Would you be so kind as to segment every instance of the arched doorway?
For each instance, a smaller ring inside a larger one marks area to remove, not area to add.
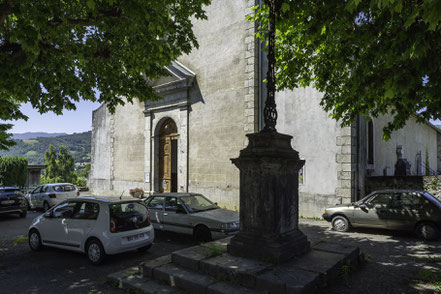
[[[171,119],[167,119],[161,127],[159,134],[159,184],[159,188],[160,192],[177,192],[177,154],[178,156],[177,147],[178,137],[177,128],[175,122]]]

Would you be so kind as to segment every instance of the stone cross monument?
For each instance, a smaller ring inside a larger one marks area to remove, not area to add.
[[[309,250],[310,244],[306,237],[298,228],[298,208],[299,204],[298,191],[298,172],[305,162],[300,160],[298,152],[291,147],[292,136],[277,133],[276,128],[277,114],[275,100],[275,56],[274,52],[275,36],[275,19],[281,0],[265,0],[270,9],[269,26],[269,38],[268,59],[269,67],[267,77],[268,82],[267,86],[268,92],[264,110],[265,127],[258,133],[248,134],[249,145],[240,152],[240,157],[231,160],[240,169],[240,230],[232,239],[228,247],[228,254],[259,259],[279,263],[297,255],[303,254]]]

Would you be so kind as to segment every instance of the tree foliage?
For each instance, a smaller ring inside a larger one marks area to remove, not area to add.
[[[28,163],[25,158],[13,157],[0,157],[0,186],[17,186],[21,187],[25,186],[27,178],[28,168],[27,170]]]
[[[117,105],[124,103],[123,96],[130,102],[136,97],[142,101],[157,98],[148,81],[166,73],[163,68],[184,53],[189,53],[193,47],[198,45],[192,30],[192,18],[202,19],[206,17],[202,5],[208,5],[211,0],[72,0],[24,1],[0,0],[0,120],[27,119],[20,109],[20,103],[29,102],[42,113],[52,111],[57,114],[61,114],[63,109],[73,110],[80,99],[103,102],[113,111]],[[11,142],[4,134],[5,129],[0,127],[0,148],[7,148]],[[99,92],[99,97],[95,98],[95,91]]]
[[[74,168],[74,159],[65,146],[59,146],[58,151],[58,155],[56,148],[52,145],[50,145],[48,150],[45,153],[45,161],[46,167],[44,176],[42,179],[42,183],[66,182],[75,183],[76,179],[76,176]]]
[[[415,116],[418,121],[441,118],[441,66],[441,1],[423,0],[386,0],[372,0],[368,1],[356,0],[341,1],[337,0],[310,1],[278,0],[280,9],[277,18],[276,63],[278,89],[290,89],[312,85],[324,94],[321,103],[325,110],[330,112],[332,117],[339,120],[345,125],[349,125],[359,114],[375,117],[388,113],[394,118],[384,129],[384,134],[387,139],[391,132],[402,127],[410,117]],[[262,40],[266,38],[268,10],[265,5],[250,19],[262,23],[258,35]]]

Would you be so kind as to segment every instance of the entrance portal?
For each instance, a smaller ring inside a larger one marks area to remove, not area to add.
[[[159,189],[161,193],[168,192],[177,192],[177,153],[177,142],[178,137],[177,128],[175,122],[171,119],[167,119],[163,124],[160,130],[159,147]]]

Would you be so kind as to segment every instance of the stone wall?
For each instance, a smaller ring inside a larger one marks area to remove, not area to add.
[[[375,176],[371,177],[366,177],[366,194],[376,190],[389,189],[406,189],[425,190],[437,197],[441,200],[441,176]]]
[[[437,153],[438,155],[437,154],[438,164],[438,173],[441,173],[441,133],[438,133],[437,136]]]

